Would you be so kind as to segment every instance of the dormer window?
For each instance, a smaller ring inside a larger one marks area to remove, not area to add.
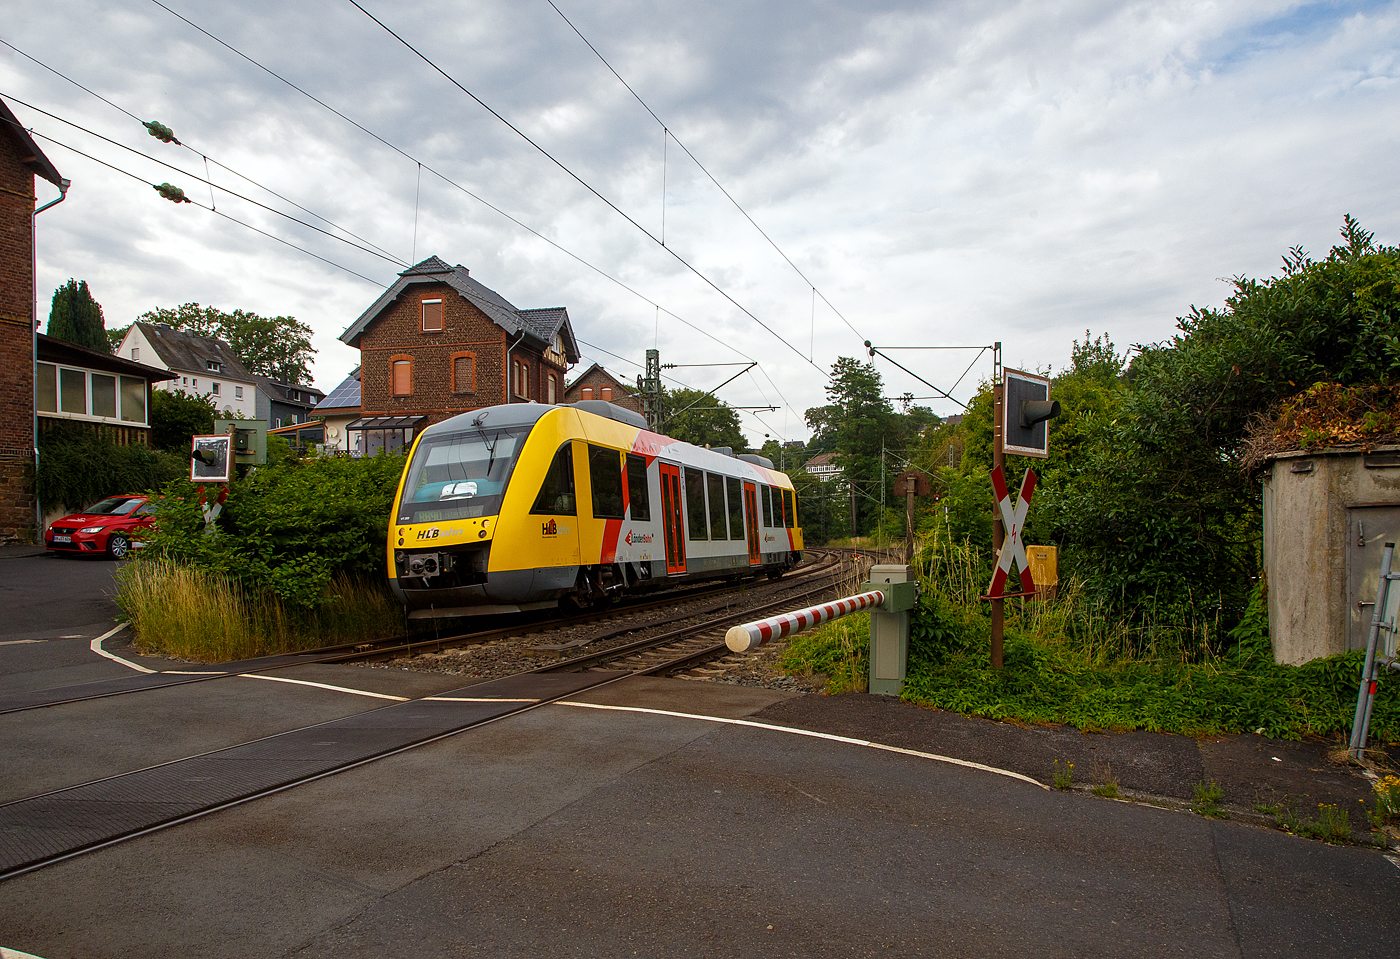
[[[442,332],[444,328],[443,307],[443,302],[441,298],[425,299],[421,301],[422,331],[426,333],[435,332]]]
[[[222,372],[222,365],[220,362],[213,360],[207,360],[207,369],[212,372]]]

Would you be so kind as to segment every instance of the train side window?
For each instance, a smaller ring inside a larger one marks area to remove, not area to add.
[[[795,508],[792,490],[783,489],[781,492],[784,505],[785,519],[785,527],[790,528],[795,528]]]
[[[759,488],[761,492],[759,498],[763,515],[761,522],[763,526],[768,527],[773,526],[772,502],[771,495],[771,488],[762,484]]]
[[[635,454],[628,454],[626,463],[629,507],[632,521],[650,522],[649,493],[645,458]]]
[[[707,517],[704,472],[686,467],[685,471],[685,480],[687,511],[688,538],[694,540],[709,540]]]
[[[772,508],[771,525],[776,528],[782,528],[784,524],[783,519],[783,505],[780,491],[774,487],[767,487],[770,498],[770,503]]]
[[[591,445],[588,446],[590,481],[592,496],[593,515],[597,518],[610,519],[622,519],[625,515],[625,505],[620,457],[617,450]]]
[[[728,538],[727,532],[724,487],[724,477],[718,474],[708,473],[707,477],[709,505],[709,515],[711,530],[711,538],[715,540],[723,540]]]
[[[732,539],[745,539],[744,528],[742,485],[739,479],[727,476],[726,481],[728,500],[729,523]]]
[[[547,473],[531,512],[533,514],[558,515],[576,515],[576,505],[572,449],[572,442],[565,442],[558,450]]]

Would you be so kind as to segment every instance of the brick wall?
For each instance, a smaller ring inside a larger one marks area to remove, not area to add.
[[[32,538],[34,530],[34,505],[32,484],[33,404],[33,244],[34,174],[19,159],[12,136],[4,135],[0,137],[0,543]]]
[[[575,403],[582,399],[582,388],[586,386],[593,388],[592,399],[602,399],[601,389],[607,387],[613,390],[611,402],[620,407],[642,413],[643,409],[640,399],[633,395],[626,386],[601,368],[596,368],[588,371],[569,387],[563,402]]]
[[[429,425],[470,410],[506,403],[505,354],[515,339],[446,283],[412,285],[372,323],[360,338],[361,362],[362,410],[364,416],[425,415]],[[546,364],[540,351],[521,344],[510,351],[511,360],[523,360],[529,368],[529,399],[545,402],[544,370],[555,370],[561,392],[563,372]],[[411,358],[411,393],[401,396],[394,396],[391,387],[391,363],[394,359]],[[452,357],[465,353],[474,354],[475,383],[453,389]],[[423,333],[421,301],[438,298],[443,301],[443,332]]]

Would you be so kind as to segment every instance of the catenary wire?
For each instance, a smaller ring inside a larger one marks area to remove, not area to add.
[[[830,374],[815,363],[709,277],[670,247],[661,242],[654,234],[623,211],[565,164],[477,96],[406,39],[363,7],[357,0],[346,0],[435,71],[506,126],[537,151],[652,241],[703,282],[824,376],[830,379]]]
[[[11,95],[0,93],[4,98],[128,152],[180,174],[210,186],[271,213],[285,218],[317,232],[329,238],[348,245],[399,266],[409,265],[400,259],[337,235],[284,212],[216,184],[202,177],[128,146]]]
[[[389,253],[368,239],[360,236],[239,171],[201,152],[186,142],[177,141],[180,146],[199,156],[208,164],[212,164],[325,223],[382,253]],[[78,81],[0,38],[0,43],[52,74],[75,86],[128,117],[144,125],[146,121],[113,101],[97,93]]]
[[[226,213],[207,207],[200,203],[186,198],[186,202],[198,207],[278,242],[327,264],[375,285],[383,286],[382,282],[365,276],[356,271],[243,221]],[[29,134],[90,160],[100,165],[151,187],[157,187],[153,183],[138,175],[93,156],[77,148],[30,129]]]
[[[612,74],[663,129],[670,139],[676,143],[725,197],[812,290],[815,296],[820,296],[823,301],[844,324],[863,341],[864,337],[815,285],[692,152],[621,75],[563,11],[551,0],[545,0]]]
[[[595,273],[680,323],[749,361],[754,361],[752,357],[674,312],[515,217],[428,164],[423,162],[423,168],[446,183]],[[422,161],[298,85],[171,8],[159,0],[152,0],[153,3],[207,38],[268,75],[288,86],[392,151],[417,165]],[[791,413],[799,413],[785,398],[765,369],[760,365],[760,370]]]

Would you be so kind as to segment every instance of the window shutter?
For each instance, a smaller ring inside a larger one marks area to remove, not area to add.
[[[443,314],[443,303],[441,299],[424,299],[422,303],[422,332],[440,332],[444,329]]]
[[[411,361],[406,359],[392,361],[392,376],[391,391],[394,396],[410,395],[411,391]]]
[[[605,401],[611,401],[613,398],[613,391],[611,387],[605,387],[600,388],[600,398]]]
[[[584,386],[581,390],[581,398],[585,400],[591,400],[593,397],[593,388],[590,386]]]

